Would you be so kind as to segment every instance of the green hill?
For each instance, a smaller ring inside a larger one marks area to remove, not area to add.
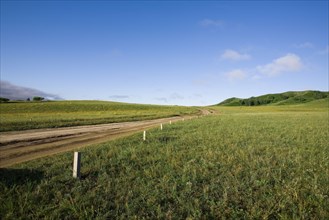
[[[272,105],[283,105],[298,104],[311,102],[317,100],[324,99],[328,99],[329,97],[329,92],[315,91],[292,91],[288,92],[275,94],[268,94],[256,97],[251,97],[246,99],[236,98],[230,98],[218,104],[218,105],[223,106],[249,106]]]

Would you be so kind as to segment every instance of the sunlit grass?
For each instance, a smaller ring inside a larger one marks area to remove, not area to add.
[[[329,217],[329,147],[328,143],[329,133],[328,115],[326,111],[275,111],[243,114],[235,108],[227,109],[220,116],[211,116],[164,126],[163,132],[158,128],[147,131],[147,141],[142,141],[142,133],[126,138],[82,149],[82,180],[72,180],[72,152],[33,161],[10,168],[1,170],[0,187],[0,212],[4,219],[23,218],[53,218],[57,219],[68,218],[115,218],[124,219],[131,218],[216,219],[220,218],[275,219],[325,219]]]
[[[58,101],[54,102],[32,102],[10,103],[0,103],[1,112],[0,117],[0,131],[21,130],[40,128],[62,127],[82,125],[86,125],[107,123],[129,121],[143,120],[182,115],[187,114],[192,114],[198,112],[197,108],[176,106],[163,106],[151,105],[131,104],[111,102],[93,101]]]

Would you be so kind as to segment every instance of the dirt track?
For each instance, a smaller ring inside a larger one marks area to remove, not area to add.
[[[157,126],[160,126],[160,123],[169,123],[170,121],[174,122],[179,120],[183,120],[183,117],[174,117],[168,118],[133,122],[129,122],[106,124],[101,125],[81,126],[64,128],[44,129],[40,129],[24,131],[10,132],[4,132],[0,133],[0,167],[7,167],[19,163],[54,154],[67,151],[94,144],[105,142],[117,138],[129,135],[145,129]],[[206,110],[201,110],[202,115],[207,115],[211,113]],[[197,116],[184,117],[186,118],[192,118]]]

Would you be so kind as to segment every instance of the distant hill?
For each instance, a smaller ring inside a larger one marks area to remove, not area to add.
[[[226,100],[216,105],[225,106],[249,106],[272,105],[279,105],[298,104],[305,103],[317,100],[324,99],[328,99],[329,102],[329,92],[315,91],[292,91],[288,92],[275,94],[269,94],[256,97],[252,97],[245,99],[237,98],[233,97]]]

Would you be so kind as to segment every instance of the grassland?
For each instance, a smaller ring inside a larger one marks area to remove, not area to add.
[[[170,106],[145,105],[137,104],[131,104],[114,102],[94,101],[57,101],[55,102],[32,102],[0,103],[0,131],[27,130],[25,129],[47,128],[62,127],[84,125],[101,124],[106,123],[143,120],[160,118],[188,114],[194,114],[199,111],[193,107]]]
[[[329,115],[327,102],[322,101],[297,106],[269,107],[216,107],[222,114],[215,116],[209,116],[164,126],[164,130],[154,129],[149,131],[145,143],[141,140],[142,134],[137,134],[130,137],[82,149],[82,180],[72,180],[72,152],[37,160],[0,170],[0,214],[3,219],[132,219],[157,219],[222,219],[329,219]]]

